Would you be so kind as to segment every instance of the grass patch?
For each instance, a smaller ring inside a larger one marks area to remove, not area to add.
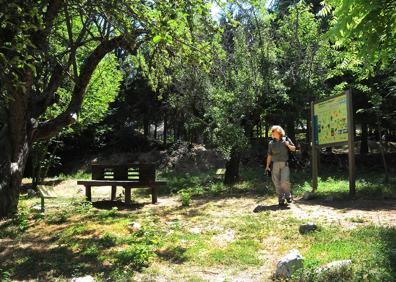
[[[61,173],[60,175],[56,177],[56,179],[62,181],[69,180],[73,180],[77,179],[82,180],[87,180],[91,179],[91,173],[89,173],[85,171],[77,171],[76,173],[72,174],[65,174]]]
[[[225,248],[216,248],[209,251],[208,258],[208,264],[213,265],[228,265],[251,266],[259,266],[261,262],[258,256],[258,250],[260,249],[260,245],[258,241],[249,239],[247,240],[237,240],[231,243]]]
[[[319,232],[315,232],[305,236],[307,243],[310,247],[303,253],[305,260],[305,268],[304,273],[296,274],[295,281],[330,281],[328,276],[319,277],[315,270],[321,265],[338,260],[352,260],[352,267],[351,272],[341,272],[331,281],[393,281],[392,279],[396,278],[396,266],[393,264],[396,259],[396,230],[391,228],[367,226],[352,230],[343,230],[340,228],[329,227],[321,229]]]
[[[391,178],[388,184],[383,183],[383,173],[378,171],[371,171],[367,172],[363,171],[357,175],[356,184],[357,197],[358,196],[369,198],[376,197],[381,198],[385,197],[392,198],[396,197],[396,178]],[[336,199],[344,199],[349,197],[349,182],[347,174],[338,172],[324,171],[322,175],[318,179],[318,189],[316,193],[316,197],[321,198],[332,196]],[[298,173],[291,174],[291,180],[293,187],[293,193],[300,196],[304,194],[305,191],[312,191],[310,174]]]
[[[242,181],[232,187],[225,186],[211,174],[176,176],[170,181],[174,198],[163,198],[164,205],[153,205],[147,205],[138,210],[125,210],[114,208],[107,211],[93,208],[91,203],[82,201],[66,202],[61,199],[57,208],[48,208],[43,216],[33,213],[29,207],[38,202],[38,198],[21,198],[20,211],[16,217],[0,228],[0,238],[11,240],[11,244],[0,247],[1,254],[9,249],[8,255],[0,258],[0,277],[1,281],[38,279],[44,281],[67,280],[74,276],[94,275],[97,280],[127,281],[132,279],[136,273],[151,275],[149,280],[158,280],[160,276],[173,281],[176,276],[196,281],[207,278],[198,273],[207,269],[223,270],[232,275],[265,267],[273,269],[275,261],[296,247],[306,259],[304,271],[296,274],[295,281],[395,281],[396,229],[368,225],[370,219],[355,216],[348,219],[356,229],[345,229],[337,225],[330,225],[320,218],[315,221],[320,227],[318,231],[303,235],[298,232],[299,225],[305,221],[295,217],[292,210],[269,209],[259,213],[252,213],[258,203],[270,208],[276,202],[270,182],[260,169],[242,169],[241,174]],[[348,182],[346,177],[341,174],[331,176],[321,175],[318,197],[334,196],[336,201],[348,194]],[[334,277],[318,277],[314,270],[330,261],[352,259],[352,270],[339,273]],[[364,180],[358,180],[358,191],[367,191],[367,195],[377,195],[381,182],[368,174]],[[309,190],[308,175],[294,174],[292,179],[296,195]],[[181,207],[177,197],[177,191],[188,191],[191,201],[185,207]],[[132,221],[140,223],[143,228],[135,233],[127,227]],[[312,213],[321,208],[319,204],[312,207]],[[348,208],[339,213],[347,218]],[[194,268],[198,270],[192,277],[190,270]]]

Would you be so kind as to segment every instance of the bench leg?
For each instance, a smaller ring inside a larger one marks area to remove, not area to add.
[[[124,187],[125,189],[125,202],[127,205],[131,205],[132,204],[131,199],[131,188],[129,187]]]
[[[117,187],[116,186],[112,186],[111,195],[111,200],[114,201],[116,197],[116,196]]]
[[[44,213],[45,211],[45,207],[44,198],[42,195],[41,200],[41,213]]]
[[[154,186],[151,187],[152,193],[152,204],[156,204],[157,203],[158,193],[158,187]]]
[[[85,186],[86,190],[85,193],[86,191],[86,200],[91,202],[92,201],[91,192],[91,186]]]

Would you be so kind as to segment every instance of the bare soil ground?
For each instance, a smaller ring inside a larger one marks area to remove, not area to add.
[[[276,197],[263,197],[255,195],[247,195],[194,199],[189,208],[181,208],[178,196],[159,196],[159,203],[155,205],[150,204],[150,195],[140,195],[133,198],[141,204],[138,210],[122,210],[118,212],[127,214],[133,212],[139,213],[142,217],[146,214],[154,214],[159,217],[160,226],[166,226],[176,222],[183,222],[183,229],[192,234],[207,234],[213,231],[212,245],[221,248],[226,246],[234,241],[238,235],[238,231],[227,227],[234,217],[253,216],[259,216],[260,211],[268,213],[274,218],[294,218],[300,220],[318,222],[331,225],[336,224],[349,229],[364,225],[388,226],[396,229],[396,200],[374,200],[360,199],[344,201],[305,200],[297,198],[288,208],[278,209]],[[185,263],[169,260],[155,260],[150,267],[139,273],[133,279],[137,281],[268,281],[273,273],[277,260],[284,254],[285,250],[279,243],[280,238],[276,236],[270,236],[261,243],[267,247],[259,256],[263,262],[260,267],[253,267],[249,266],[237,267],[230,265],[201,266],[193,263]],[[57,250],[60,246],[55,243],[51,235],[66,227],[62,224],[49,226],[41,223],[29,229],[25,235],[18,239],[0,239],[0,261],[11,256],[18,257],[18,253],[41,252],[45,255],[56,255]],[[82,187],[77,186],[75,180],[67,180],[57,184],[53,187],[58,195],[67,198],[80,198],[84,196],[84,191]],[[110,199],[110,187],[93,188],[93,201]],[[48,277],[41,277],[42,280],[51,279],[51,273],[47,273]],[[47,209],[54,210],[58,208],[49,204]],[[118,189],[118,196],[122,198],[122,189]],[[163,250],[165,255],[167,250]]]

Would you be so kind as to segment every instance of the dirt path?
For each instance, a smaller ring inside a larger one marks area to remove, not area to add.
[[[336,223],[348,228],[353,228],[363,224],[370,225],[396,227],[396,200],[374,200],[360,199],[352,201],[329,201],[329,202],[313,200],[309,201],[300,199],[291,205],[291,211],[296,218],[309,220],[313,221],[317,219],[331,223]]]
[[[231,197],[229,198],[213,198],[213,200],[195,200],[188,213],[192,214],[196,211],[195,207],[199,210],[207,210],[208,215],[215,216],[224,216],[249,214],[254,211],[269,211],[273,212],[280,211],[287,213],[291,213],[295,218],[310,221],[320,220],[332,224],[336,223],[345,227],[352,228],[363,225],[387,226],[396,228],[396,200],[371,200],[363,199],[339,201],[304,200],[298,197],[287,209],[279,209],[276,203],[276,198],[272,197],[264,199],[260,197]],[[177,197],[163,197],[159,200],[159,204],[153,208],[159,211],[164,207],[170,208],[180,206]],[[210,204],[212,208],[206,208]],[[167,208],[166,212],[170,212]]]
[[[364,224],[371,225],[396,227],[396,199],[388,200],[369,199],[346,200],[345,201],[333,200],[328,201],[322,200],[304,200],[301,198],[296,198],[295,202],[288,207],[294,217],[308,221],[321,220],[328,222],[330,224],[336,223],[346,227],[352,228]],[[226,216],[232,214],[248,214],[258,207],[264,210],[277,211],[276,200],[274,197],[261,197],[253,195],[246,196],[208,199],[207,198],[194,200],[191,209],[187,212],[192,213],[201,211],[205,209],[208,204],[214,206],[207,212],[212,215]],[[55,190],[65,197],[73,197],[84,196],[84,190],[82,186],[77,186],[75,180],[66,180],[55,186]],[[146,208],[157,210],[160,214],[164,212],[169,213],[172,208],[177,208],[180,204],[177,196],[170,196],[168,197],[160,197],[158,205],[147,205]],[[94,193],[94,197],[101,199],[109,198],[110,192],[109,187],[96,187]],[[118,193],[121,198],[122,195],[122,189],[118,189]],[[195,209],[198,205],[200,209]],[[163,211],[163,207],[168,208]]]

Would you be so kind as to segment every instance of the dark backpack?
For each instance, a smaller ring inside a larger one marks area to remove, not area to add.
[[[291,151],[288,147],[288,163],[290,167],[294,167],[294,168],[299,166],[300,164],[300,163],[296,156],[295,152]],[[293,143],[289,137],[287,136],[285,136],[285,141],[288,141],[289,143]]]

